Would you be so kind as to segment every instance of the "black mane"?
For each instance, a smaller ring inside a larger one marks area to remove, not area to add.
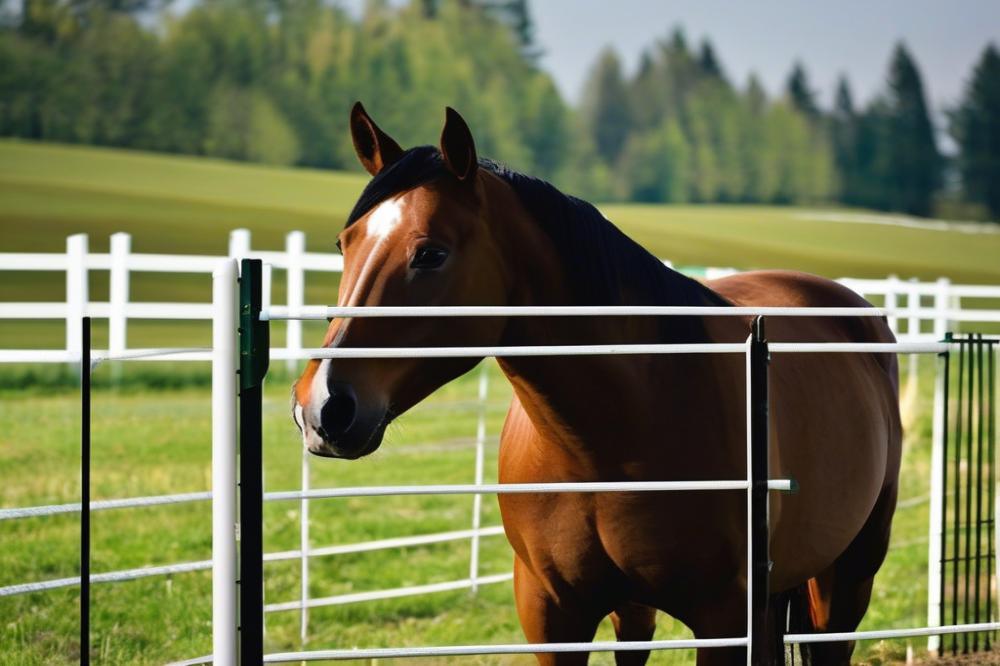
[[[510,185],[528,211],[553,241],[575,288],[575,302],[566,305],[730,305],[725,299],[698,282],[666,267],[662,262],[622,232],[590,203],[564,194],[545,181],[516,172],[490,159],[480,159],[478,165]],[[445,166],[440,151],[431,145],[410,149],[396,162],[381,172],[367,184],[345,225],[350,226],[377,204],[399,193],[440,178],[454,178]],[[664,318],[664,328],[672,331],[670,338],[697,339],[698,335],[688,327],[695,324],[692,317]]]

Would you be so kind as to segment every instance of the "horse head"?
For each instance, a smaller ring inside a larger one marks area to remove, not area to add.
[[[374,123],[360,103],[355,104],[350,119],[351,136],[360,162],[372,177],[337,241],[345,260],[338,296],[339,306],[498,305],[507,303],[507,288],[500,248],[494,238],[483,196],[483,180],[472,135],[461,115],[449,108],[438,148],[427,146],[405,151]],[[309,451],[320,456],[354,459],[369,454],[380,446],[387,424],[442,385],[472,368],[481,359],[365,359],[311,360],[293,390],[293,415]],[[332,318],[323,347],[445,346],[497,344],[505,324],[501,318],[453,318],[446,321],[420,318]]]

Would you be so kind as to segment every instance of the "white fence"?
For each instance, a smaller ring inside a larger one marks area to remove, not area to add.
[[[75,362],[79,357],[79,324],[84,314],[108,321],[108,352],[117,356],[132,350],[128,344],[128,322],[133,319],[186,320],[211,320],[212,313],[208,288],[204,303],[136,302],[130,298],[130,277],[133,272],[210,274],[218,264],[219,256],[132,253],[129,233],[112,234],[109,253],[90,253],[88,238],[84,233],[67,237],[65,253],[0,253],[0,271],[44,271],[65,273],[65,300],[50,302],[0,302],[0,320],[61,320],[65,322],[65,346],[60,349],[0,349],[0,362]],[[890,324],[902,342],[941,340],[945,332],[970,323],[1000,323],[1000,305],[975,302],[980,299],[1000,299],[1000,285],[960,285],[943,278],[933,282],[905,281],[892,276],[880,280],[843,278],[839,281],[861,294],[879,300],[891,311]],[[228,258],[260,257],[269,268],[286,271],[285,305],[293,312],[305,303],[306,272],[340,273],[344,265],[340,254],[306,252],[306,234],[296,230],[286,235],[284,251],[252,250],[250,231],[241,229],[230,232]],[[304,347],[301,321],[287,321],[284,346],[272,349],[272,359],[291,359]],[[90,301],[88,291],[89,271],[109,271],[109,301],[103,302]],[[710,278],[732,273],[735,269],[711,268],[695,271]],[[264,306],[271,306],[271,272],[265,275]]]
[[[60,349],[0,349],[0,363],[72,363],[80,359],[79,325],[83,316],[108,319],[108,350],[95,356],[128,357],[153,360],[211,360],[210,350],[187,351],[171,356],[157,356],[154,350],[134,349],[127,344],[129,319],[212,320],[212,303],[136,302],[130,299],[130,273],[213,273],[223,257],[132,253],[129,234],[113,234],[109,253],[89,253],[87,235],[69,236],[65,253],[0,253],[0,271],[64,271],[66,286],[64,302],[0,302],[0,320],[61,320],[66,326],[65,347]],[[301,484],[301,541],[299,550],[267,554],[267,561],[300,559],[302,570],[302,583],[299,600],[268,604],[267,611],[300,610],[302,639],[308,634],[308,608],[466,588],[510,580],[510,573],[481,576],[478,565],[479,539],[502,534],[502,527],[480,525],[480,495],[474,495],[472,529],[352,544],[312,547],[309,536],[309,456],[303,454]],[[472,543],[469,579],[316,599],[308,598],[308,558],[467,539]],[[920,343],[943,338],[945,332],[967,323],[1000,322],[1000,310],[987,307],[977,299],[1000,299],[1000,286],[951,284],[945,277],[933,282],[904,281],[891,276],[883,280],[845,278],[840,281],[861,294],[883,301],[901,343]],[[253,251],[249,231],[237,229],[230,234],[228,256],[232,258],[257,257],[265,261],[264,309],[272,309],[271,268],[286,271],[285,312],[304,313],[306,272],[340,272],[344,266],[340,254],[308,253],[303,232],[288,233],[284,251]],[[98,501],[91,505],[94,510],[209,500],[209,492]],[[210,560],[94,575],[95,583],[211,568]],[[273,348],[270,357],[294,364],[304,350],[301,320],[287,320],[285,346]],[[486,440],[484,406],[487,388],[484,374],[480,377],[474,481],[482,483],[483,448]],[[0,520],[80,511],[79,503],[41,507],[0,509]],[[0,587],[0,597],[79,584],[79,578],[68,578]],[[88,298],[88,272],[109,271],[109,301],[95,303]],[[733,269],[705,269],[708,278],[729,274]],[[268,493],[265,499],[278,499],[279,493]]]

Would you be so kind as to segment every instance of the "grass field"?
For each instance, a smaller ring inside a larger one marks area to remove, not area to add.
[[[328,251],[365,179],[357,175],[266,168],[206,160],[0,141],[0,251],[62,251],[68,233],[89,232],[93,250],[105,250],[110,232],[130,231],[135,251],[222,254],[231,228],[250,228],[257,248],[280,248],[287,230],[306,230],[311,251]],[[798,268],[832,276],[881,277],[887,274],[995,283],[1000,280],[1000,234],[975,235],[878,225],[842,224],[801,220],[802,209],[741,206],[607,206],[606,214],[655,253],[683,265]],[[208,489],[210,417],[205,368],[176,370],[129,367],[114,381],[114,368],[101,366],[94,406],[94,497],[109,498]],[[78,498],[78,398],[71,388],[50,381],[60,368],[18,368],[0,388],[0,506],[71,502]],[[309,648],[522,641],[508,583],[482,589],[477,596],[459,592],[313,611]],[[210,652],[210,578],[207,572],[95,587],[93,650],[100,663],[160,663]],[[354,464],[315,461],[313,486],[472,481],[475,376],[468,376],[448,386],[397,423],[379,454]],[[209,558],[212,527],[207,503],[95,513],[94,572]],[[464,528],[471,522],[471,497],[362,499],[312,503],[313,544],[323,545]],[[467,576],[467,542],[314,560],[311,596],[458,579]],[[0,599],[0,664],[72,664],[76,651],[76,590],[69,589]],[[925,621],[927,504],[915,501],[897,513],[891,555],[878,579],[875,598],[863,628],[922,625]],[[65,516],[0,523],[0,586],[77,574],[77,518]],[[266,394],[266,485],[269,490],[296,488],[301,449],[288,413],[288,381],[275,376]],[[931,362],[923,362],[915,419],[908,430],[902,500],[920,500],[928,492]],[[208,300],[208,278],[136,274],[131,293],[138,300]],[[207,324],[130,322],[130,345],[208,344]],[[61,300],[64,279],[61,274],[3,273],[0,301]],[[2,322],[0,347],[61,346],[64,332],[59,322]],[[298,504],[268,505],[265,525],[267,550],[295,549],[298,543]],[[300,581],[297,561],[266,566],[268,601],[293,600]],[[297,612],[268,616],[268,649],[299,648]],[[510,550],[501,536],[484,541],[482,573],[509,571]],[[497,435],[510,393],[493,365],[488,432]],[[896,663],[905,652],[905,641],[865,645],[862,654],[867,663]],[[333,277],[309,276],[309,303],[332,302],[336,284]],[[107,275],[96,271],[90,283],[93,298],[106,299]],[[662,616],[657,637],[686,635],[684,628]],[[486,526],[500,522],[494,497],[484,501]],[[691,654],[657,654],[655,663],[690,663]],[[495,477],[495,443],[487,462],[487,481]],[[474,660],[478,663],[532,663],[529,659]],[[320,338],[317,326],[307,330],[307,340]],[[607,654],[592,663],[612,663]],[[100,329],[94,344],[105,344]]]

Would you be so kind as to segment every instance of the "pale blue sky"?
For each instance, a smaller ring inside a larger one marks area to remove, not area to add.
[[[989,40],[1000,46],[1000,0],[841,0],[837,2],[793,0],[532,0],[531,7],[536,23],[538,40],[546,52],[542,64],[553,74],[566,99],[577,103],[587,72],[601,48],[609,44],[618,50],[630,71],[635,67],[642,49],[669,33],[674,25],[683,25],[692,44],[708,35],[731,78],[742,85],[750,71],[756,71],[770,92],[780,92],[792,62],[799,57],[805,64],[824,105],[829,102],[838,73],[847,73],[858,100],[868,100],[883,84],[888,59],[895,41],[904,38],[921,67],[932,106],[938,112],[958,98],[971,67]],[[360,8],[364,0],[344,0],[347,7]]]

